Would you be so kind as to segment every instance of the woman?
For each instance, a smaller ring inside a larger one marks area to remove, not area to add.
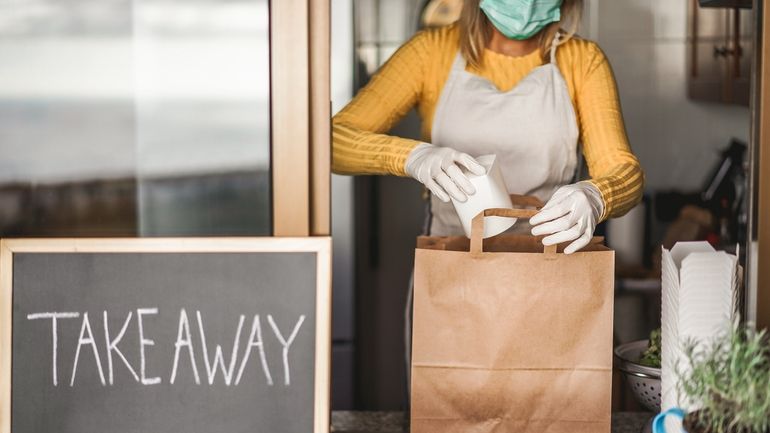
[[[623,215],[640,201],[643,187],[643,172],[627,141],[615,84],[609,63],[595,43],[575,37],[583,0],[466,0],[458,24],[420,32],[398,50],[358,94],[333,120],[333,171],[344,174],[388,174],[414,177],[431,191],[431,236],[462,235],[462,227],[449,199],[464,201],[475,190],[461,169],[480,175],[484,170],[471,156],[496,153],[509,193],[535,195],[547,204],[530,222],[532,235],[544,235],[543,244],[570,242],[563,252],[571,254],[589,243],[597,223],[605,219]],[[424,142],[384,135],[415,105],[421,117]],[[578,140],[592,179],[570,184],[576,171]]]

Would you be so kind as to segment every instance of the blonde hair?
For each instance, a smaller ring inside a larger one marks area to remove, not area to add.
[[[460,51],[468,63],[477,68],[481,66],[484,51],[492,34],[492,24],[480,8],[480,0],[465,0],[459,21],[460,35]],[[539,39],[539,49],[543,61],[548,61],[549,49],[557,32],[561,28],[565,33],[560,38],[560,45],[574,36],[580,23],[583,4],[583,0],[563,0],[561,8],[561,20],[553,23],[546,27],[534,37]]]

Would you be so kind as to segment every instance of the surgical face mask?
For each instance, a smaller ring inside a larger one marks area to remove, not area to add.
[[[508,38],[520,40],[528,39],[536,34],[549,24],[561,20],[560,9],[563,0],[482,0],[480,4],[481,9],[497,29]]]

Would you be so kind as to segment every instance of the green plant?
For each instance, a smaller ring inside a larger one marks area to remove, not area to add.
[[[727,333],[717,336],[713,341],[700,345],[690,342],[685,345],[685,362],[691,367],[689,372],[684,373],[678,369],[680,391],[698,410],[687,415],[692,423],[705,432],[714,433],[770,433],[770,342],[765,332],[758,332],[736,325]]]
[[[661,368],[661,328],[657,328],[651,332],[648,342],[648,347],[642,354],[639,363],[646,366],[657,368]]]

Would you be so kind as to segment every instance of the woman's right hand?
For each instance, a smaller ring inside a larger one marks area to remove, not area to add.
[[[408,174],[425,185],[431,192],[444,202],[449,202],[450,197],[461,202],[465,202],[468,196],[475,193],[475,188],[459,167],[462,166],[475,175],[482,175],[486,173],[485,168],[469,155],[450,148],[436,146],[426,143],[422,143],[415,147],[408,156],[406,161],[405,170]]]

